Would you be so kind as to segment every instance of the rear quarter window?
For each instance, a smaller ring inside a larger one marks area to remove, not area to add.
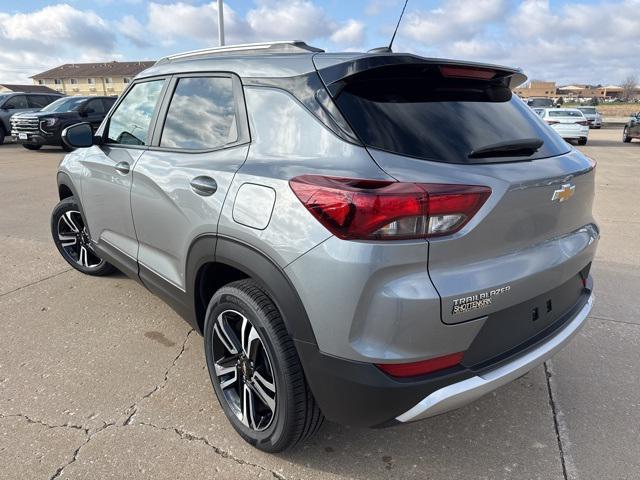
[[[374,73],[366,72],[347,81],[343,88],[335,97],[337,105],[363,143],[370,147],[416,158],[449,163],[489,163],[543,158],[562,154],[570,151],[565,142],[552,132],[531,109],[504,85],[487,81],[444,78],[434,71],[387,71],[380,69]],[[469,159],[470,152],[489,145],[507,141],[540,138],[544,143],[532,156]]]

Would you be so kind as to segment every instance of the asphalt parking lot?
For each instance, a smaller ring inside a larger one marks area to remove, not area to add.
[[[138,284],[120,275],[104,278],[86,277],[66,266],[49,238],[49,213],[57,201],[55,170],[63,152],[52,148],[32,153],[15,144],[0,146],[0,438],[0,479],[99,479],[302,478],[537,479],[640,479],[640,143],[622,144],[620,128],[592,131],[588,145],[580,148],[598,161],[595,213],[603,234],[594,268],[596,304],[587,326],[563,352],[521,379],[460,410],[419,423],[383,430],[363,430],[326,423],[314,440],[286,454],[267,455],[249,447],[235,434],[215,400],[204,362],[202,339],[172,310]]]

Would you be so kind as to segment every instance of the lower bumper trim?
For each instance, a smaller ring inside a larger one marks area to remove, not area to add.
[[[396,418],[399,422],[411,422],[438,415],[463,406],[474,401],[484,395],[520,377],[552,356],[566,345],[577,333],[584,324],[592,308],[594,297],[592,293],[580,311],[564,327],[542,344],[534,348],[516,359],[497,368],[439,389],[430,394],[413,407]]]

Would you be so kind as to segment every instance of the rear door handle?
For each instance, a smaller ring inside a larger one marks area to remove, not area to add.
[[[128,174],[130,170],[130,166],[129,163],[125,162],[118,162],[114,167],[117,171],[123,174]]]
[[[216,181],[212,178],[207,176],[198,176],[193,179],[190,184],[195,193],[204,196],[209,196],[214,194],[217,190],[217,185]]]

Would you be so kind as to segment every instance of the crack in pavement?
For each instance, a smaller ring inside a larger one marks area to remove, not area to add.
[[[559,418],[562,414],[562,413],[556,403],[553,386],[552,385],[551,380],[554,375],[551,365],[549,361],[545,361],[543,365],[544,365],[545,376],[546,380],[550,406],[552,411],[554,426],[562,468],[563,478],[565,480],[570,480],[577,477],[574,473],[575,469],[565,446],[562,438],[565,430],[564,424]]]
[[[188,441],[196,441],[201,442],[210,448],[217,454],[224,458],[229,459],[241,465],[246,465],[258,468],[270,474],[275,478],[279,480],[286,480],[286,477],[275,471],[260,465],[246,461],[233,455],[229,452],[211,444],[207,438],[195,435],[175,427],[162,427],[149,423],[139,422],[132,426],[145,426],[164,431],[172,432],[178,435],[179,437]]]
[[[151,390],[125,410],[125,416],[128,412],[129,414],[122,424],[125,426],[130,425],[133,421],[133,419],[138,409],[138,404],[144,400],[152,396],[167,384],[170,371],[175,367],[178,361],[185,352],[187,342],[192,333],[196,330],[190,329],[187,334],[180,350],[170,366],[166,370],[163,380]]]
[[[77,447],[73,453],[72,459],[64,465],[58,468],[50,478],[49,480],[54,480],[60,477],[65,469],[77,461],[78,456],[81,449],[89,443],[94,436],[110,427],[114,427],[116,423],[108,423],[99,428],[90,434],[88,434],[86,439],[81,445]]]
[[[637,327],[640,326],[640,324],[632,322],[622,320],[612,319],[614,318],[601,317],[597,315],[589,314],[589,318],[597,320],[603,322],[620,323],[618,324],[632,325]]]
[[[56,277],[73,270],[73,268],[69,268],[62,271],[53,274],[48,276],[21,286],[9,291],[0,294],[0,298],[19,291]]]
[[[24,419],[29,423],[44,426],[50,429],[61,428],[69,428],[83,431],[87,436],[89,433],[89,429],[85,427],[78,425],[66,423],[64,424],[50,424],[42,420],[34,419],[24,414],[19,413],[17,414],[8,414],[0,413],[0,418],[20,418]]]

